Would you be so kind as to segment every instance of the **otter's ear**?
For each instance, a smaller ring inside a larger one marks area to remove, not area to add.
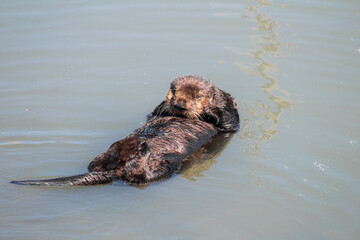
[[[236,131],[238,127],[239,123],[239,117],[236,103],[231,95],[219,89],[215,89],[213,96],[212,102],[209,107],[204,110],[206,119],[206,121],[213,123],[220,131]]]
[[[173,94],[175,92],[176,86],[175,88],[175,84],[173,81],[170,85],[169,91],[170,90]]]

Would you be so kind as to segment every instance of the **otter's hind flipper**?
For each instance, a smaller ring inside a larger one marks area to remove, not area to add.
[[[52,179],[38,180],[31,180],[11,181],[10,183],[21,185],[38,186],[82,186],[89,185],[106,184],[111,183],[115,180],[114,179],[109,173],[105,172],[89,172],[91,173],[87,173],[73,176],[56,178]]]

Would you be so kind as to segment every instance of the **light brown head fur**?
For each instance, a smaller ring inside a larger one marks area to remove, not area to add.
[[[165,101],[158,105],[152,113],[151,116],[174,116],[192,119],[197,119],[214,124],[220,131],[236,131],[239,124],[239,118],[236,104],[231,95],[218,88],[210,81],[198,76],[184,76],[177,78],[170,84],[170,88],[167,93]]]
[[[209,81],[198,77],[192,76],[187,76],[183,77],[180,77],[176,79],[171,83],[170,88],[167,94],[164,107],[164,111],[171,113],[171,115],[179,116],[183,116],[190,119],[201,119],[204,108],[210,104],[212,97],[212,90],[213,84]]]

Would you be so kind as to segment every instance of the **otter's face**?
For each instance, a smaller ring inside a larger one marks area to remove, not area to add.
[[[188,118],[193,119],[200,119],[202,114],[204,110],[204,107],[208,105],[210,101],[210,94],[207,88],[202,88],[200,86],[193,84],[177,84],[173,82],[171,85],[166,97],[166,111],[170,113],[175,116],[179,116]]]

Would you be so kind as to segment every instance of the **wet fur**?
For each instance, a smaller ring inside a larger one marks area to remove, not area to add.
[[[147,123],[125,138],[112,144],[107,152],[100,154],[91,161],[88,167],[88,173],[68,177],[40,180],[32,180],[12,181],[11,183],[23,185],[48,186],[62,186],[85,185],[105,184],[120,180],[132,185],[146,185],[166,179],[178,171],[183,160],[213,138],[220,131],[236,131],[239,123],[239,118],[234,100],[230,95],[217,88],[210,82],[199,77],[187,76],[173,80],[165,101],[158,106],[149,117]]]

